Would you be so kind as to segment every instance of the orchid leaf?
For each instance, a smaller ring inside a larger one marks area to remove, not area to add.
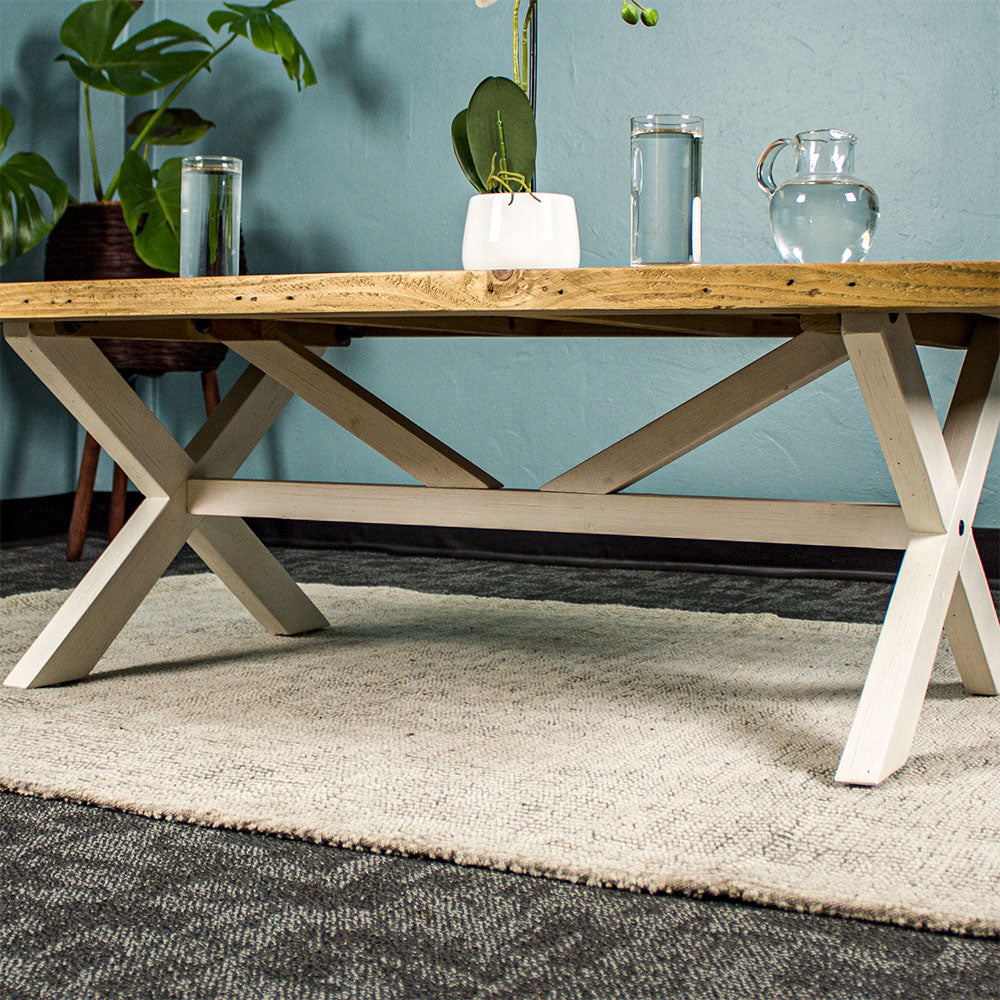
[[[68,186],[57,176],[49,163],[40,154],[20,152],[12,155],[0,165],[0,267],[38,244],[45,238],[65,211],[69,200]],[[4,150],[14,125],[14,118],[7,108],[0,104],[0,153]],[[47,218],[35,191],[42,192],[50,202],[50,214]]]
[[[136,11],[128,0],[92,0],[75,9],[65,20],[60,31],[60,41],[75,54],[61,53],[56,60],[65,61],[80,80],[96,89],[130,97],[141,96],[174,83],[195,70],[211,50],[211,43],[198,32],[180,23],[168,20],[158,21],[115,46],[115,42]]]
[[[537,140],[534,116],[530,103],[521,88],[510,79],[501,77],[489,77],[476,88],[469,105],[467,123],[468,144],[476,171],[480,178],[490,178],[496,169],[531,180],[534,173]]]
[[[156,146],[175,146],[191,144],[201,138],[214,126],[213,122],[203,119],[193,109],[181,108],[168,108],[160,114],[153,128],[145,137],[145,141]],[[139,135],[156,113],[155,109],[138,114],[125,128],[129,135]]]
[[[167,159],[155,173],[137,152],[128,152],[123,163],[119,191],[125,221],[134,237],[135,249],[141,259],[151,267],[176,275],[179,269],[180,191],[181,157]]]
[[[451,131],[454,151],[460,166],[466,177],[477,191],[481,193],[486,193],[486,187],[476,170],[469,144],[467,129],[468,110],[464,109],[458,113],[453,121]]]

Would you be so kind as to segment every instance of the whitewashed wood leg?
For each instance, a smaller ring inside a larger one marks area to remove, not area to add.
[[[946,633],[966,692],[973,695],[996,696],[1000,690],[1000,625],[982,564],[974,544],[970,544],[965,552],[951,600],[945,624]]]
[[[981,317],[974,330],[943,429],[943,435],[964,495],[978,497],[985,479],[1000,422],[1000,324]],[[1000,686],[1000,624],[980,559],[973,539],[964,557],[952,597],[945,628],[966,692],[978,695],[996,695]]]
[[[906,550],[849,735],[836,774],[837,782],[874,786],[906,763],[939,645],[953,580],[962,551],[946,534],[915,537]]]
[[[187,541],[208,566],[227,586],[262,626],[273,634],[294,635],[325,628],[330,624],[327,620],[246,524],[239,518],[206,517]]]
[[[904,317],[895,322],[884,316],[844,315],[843,338],[913,536],[907,548],[836,777],[839,782],[867,785],[878,783],[906,762],[947,617],[957,638],[957,654],[966,684],[985,693],[995,693],[995,668],[990,665],[996,638],[996,617],[975,548],[971,530],[997,425],[997,385],[992,365],[982,380],[981,348],[971,349],[944,434],[939,426],[909,328]]]
[[[80,679],[91,671],[177,553],[200,518],[186,512],[183,502],[152,498],[144,501],[71,594],[5,680],[4,685],[23,688],[36,687]]]
[[[26,324],[4,324],[4,332],[12,346],[75,417],[119,463],[147,498],[7,678],[11,686],[32,687],[78,679],[89,673],[189,536],[234,593],[265,627],[285,635],[326,627],[325,618],[242,521],[198,532],[201,517],[187,512],[186,482],[191,473],[205,470],[227,478],[235,472],[290,398],[290,392],[252,368],[240,380],[192,442],[187,453],[130,389],[91,340],[32,336]]]

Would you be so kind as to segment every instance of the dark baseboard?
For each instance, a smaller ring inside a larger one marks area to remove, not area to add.
[[[629,567],[786,576],[804,576],[885,580],[894,580],[902,553],[877,549],[628,537],[537,532],[260,519],[249,519],[249,524],[267,545],[367,550],[398,554],[490,559],[572,565]],[[73,499],[72,494],[0,501],[0,543],[7,546],[66,533]],[[975,537],[991,586],[1000,585],[1000,528],[976,528]],[[106,533],[109,493],[96,492],[90,517],[90,530],[96,538]],[[140,502],[139,494],[129,493],[129,512]]]

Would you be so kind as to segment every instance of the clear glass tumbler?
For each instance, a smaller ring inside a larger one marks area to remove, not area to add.
[[[180,261],[179,273],[181,277],[209,275],[239,275],[239,245],[242,181],[242,159],[224,156],[193,156],[183,158],[181,172]]]
[[[686,114],[652,114],[631,119],[631,265],[668,263],[701,263],[702,152],[703,118]]]

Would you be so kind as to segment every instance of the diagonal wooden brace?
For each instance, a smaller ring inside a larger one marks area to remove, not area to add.
[[[969,692],[995,694],[1000,675],[998,623],[972,535],[972,527],[1000,417],[1000,395],[995,328],[983,328],[972,341],[943,433],[939,426],[907,322],[882,315],[856,314],[842,317],[843,338],[912,534],[900,570],[835,780],[867,786],[878,783],[906,762],[946,619],[952,632],[957,664]]]
[[[542,491],[610,494],[626,488],[809,383],[847,360],[842,342],[836,334],[809,331],[800,334],[725,379],[542,486]]]
[[[468,488],[498,488],[501,484],[495,479],[293,339],[276,334],[280,339],[264,341],[234,341],[227,344],[231,349],[289,389],[422,483],[429,486]]]
[[[223,528],[187,511],[186,482],[193,472],[201,475],[211,469],[228,479],[238,468],[290,398],[286,390],[254,370],[247,371],[185,452],[131,390],[91,340],[32,337],[26,323],[5,324],[5,334],[14,349],[105,448],[148,497],[6,679],[7,685],[27,687],[78,679],[89,673],[184,543],[188,540],[258,620],[274,631],[293,634],[327,626],[325,618],[240,520]]]

